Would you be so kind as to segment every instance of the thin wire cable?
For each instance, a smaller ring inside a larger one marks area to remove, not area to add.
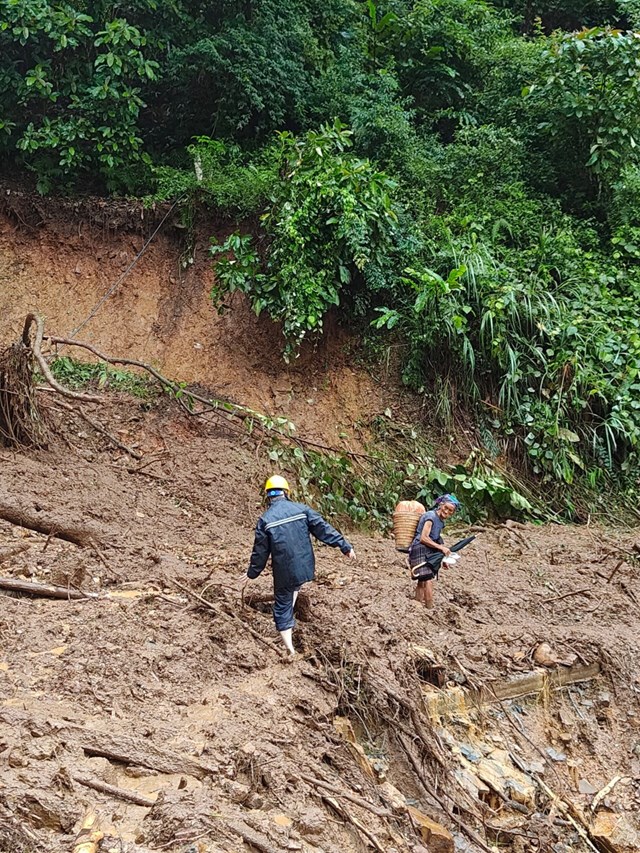
[[[102,306],[118,288],[138,262],[177,205],[184,197],[184,195],[176,199],[161,221],[135,257],[126,269],[95,305],[87,317],[70,333],[69,337],[74,338],[90,321],[98,312]]]

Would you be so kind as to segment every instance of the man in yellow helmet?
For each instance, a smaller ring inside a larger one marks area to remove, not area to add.
[[[349,542],[318,513],[304,504],[295,503],[289,499],[290,486],[283,477],[275,475],[268,479],[264,488],[268,506],[256,525],[253,549],[247,575],[250,580],[259,577],[271,555],[274,590],[274,621],[290,654],[295,655],[292,639],[292,632],[295,622],[293,613],[298,593],[303,584],[314,579],[315,571],[315,560],[310,534],[326,544],[340,549],[345,556],[355,560],[355,552]]]

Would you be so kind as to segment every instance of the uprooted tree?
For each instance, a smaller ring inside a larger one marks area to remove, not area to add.
[[[30,313],[25,321],[21,338],[0,352],[0,443],[5,446],[14,447],[28,447],[39,446],[44,442],[46,434],[46,426],[36,399],[35,363],[34,350],[31,334],[33,324],[39,325],[36,316]]]
[[[36,394],[40,381],[44,380],[49,387],[66,397],[92,402],[99,402],[99,397],[74,392],[65,388],[56,381],[42,353],[42,346],[44,335],[44,320],[37,313],[31,312],[26,317],[20,339],[0,352],[0,444],[9,447],[39,447],[46,444],[48,431],[45,417],[38,403]]]

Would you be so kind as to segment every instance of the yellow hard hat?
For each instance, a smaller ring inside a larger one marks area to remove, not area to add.
[[[287,480],[283,477],[278,475],[274,475],[267,480],[265,484],[264,491],[267,492],[273,489],[280,489],[289,492],[290,488]]]

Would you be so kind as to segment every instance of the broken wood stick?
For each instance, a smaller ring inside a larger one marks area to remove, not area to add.
[[[37,597],[41,597],[65,600],[81,600],[100,597],[97,593],[86,593],[76,589],[49,584],[45,584],[13,578],[0,577],[0,589],[4,589],[10,591],[23,593]]]
[[[553,602],[562,600],[575,595],[590,595],[592,590],[591,586],[578,589],[568,592],[561,595],[550,597],[552,598],[544,598],[541,603],[546,604]]]
[[[16,708],[0,707],[0,720],[12,726],[20,724],[27,728],[40,729],[44,726],[65,741],[82,749],[86,755],[103,757],[118,763],[146,767],[162,773],[187,775],[199,779],[217,775],[218,767],[214,764],[208,764],[193,757],[180,754],[157,746],[146,737],[133,734],[117,734],[88,728],[66,721],[38,715]]]
[[[153,806],[155,801],[129,790],[123,789],[99,780],[88,778],[75,773],[70,773],[71,778],[79,784],[101,793],[106,794],[131,803],[149,808]]]
[[[625,559],[621,559],[617,564],[611,572],[607,578],[606,583],[609,584],[623,565],[625,564]]]
[[[43,518],[36,513],[25,508],[13,505],[0,500],[0,517],[13,525],[29,529],[47,536],[52,536],[82,547],[90,545],[93,538],[100,543],[101,538],[97,531],[87,527],[76,527],[61,523],[54,519]]]
[[[600,803],[613,789],[622,779],[622,776],[616,775],[612,780],[599,791],[596,793],[590,806],[590,807],[594,813]]]
[[[378,816],[390,818],[394,817],[394,813],[379,807],[351,793],[344,791],[338,787],[307,775],[299,773],[299,777],[306,782],[316,787],[322,788],[341,797]]]
[[[226,616],[241,624],[251,635],[266,647],[280,655],[279,650],[271,643],[235,614],[231,613],[225,609],[220,609],[203,597],[186,586],[171,578],[168,580],[184,592],[200,602],[218,616]]]
[[[280,849],[273,846],[268,838],[264,835],[251,828],[242,821],[226,821],[226,826],[242,838],[249,846],[253,847],[261,853],[281,853]]]
[[[99,830],[99,820],[97,815],[93,810],[89,810],[86,814],[84,818],[73,848],[73,853],[97,853],[100,844],[105,834]]]

